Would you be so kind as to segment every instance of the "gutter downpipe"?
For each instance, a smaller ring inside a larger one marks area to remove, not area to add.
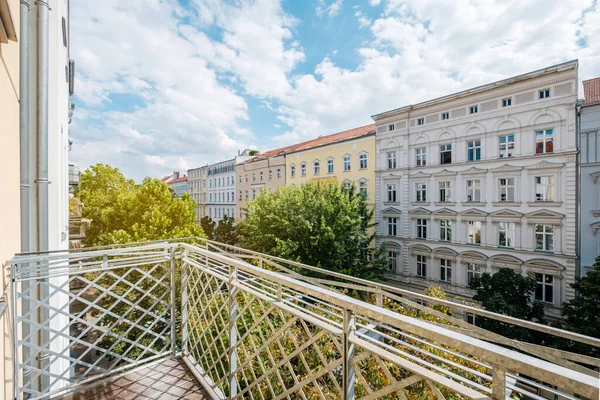
[[[36,136],[37,144],[37,158],[36,162],[37,170],[37,237],[38,251],[49,251],[49,202],[48,159],[49,109],[49,7],[48,0],[37,0],[37,72],[36,102],[37,124]],[[38,367],[40,371],[48,372],[49,360],[48,350],[49,346],[49,307],[39,307],[38,318],[38,323],[47,329],[39,329],[39,343],[41,350],[38,355]],[[38,297],[41,301],[45,299],[49,302],[48,293],[47,278],[40,278]],[[49,385],[49,377],[48,373],[41,373],[39,380],[39,392],[43,394],[50,390]]]
[[[29,64],[29,57],[30,7],[29,0],[20,0],[20,36],[19,40],[20,50],[20,85],[19,89],[20,127],[20,227],[21,244],[20,252],[30,252],[30,170],[29,166],[30,156],[30,107],[29,84],[30,75]],[[23,371],[22,386],[26,388],[30,387],[30,369],[25,367]],[[30,307],[29,300],[24,299],[20,302],[23,315],[28,314]],[[30,357],[29,348],[22,347],[22,361],[25,366]],[[28,337],[30,333],[30,327],[28,323],[22,323],[21,337]],[[21,291],[26,294],[29,289],[29,282],[24,280],[21,284]],[[15,384],[19,374],[14,374]],[[16,364],[14,371],[18,371]],[[16,358],[13,363],[18,363]]]

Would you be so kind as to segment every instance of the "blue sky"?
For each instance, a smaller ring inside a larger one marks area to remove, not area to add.
[[[576,58],[580,60],[580,78],[600,77],[600,8],[595,0],[474,1],[470,0],[282,0],[106,0],[102,2],[72,1],[71,51],[77,65],[76,110],[70,134],[74,142],[71,159],[82,168],[100,162],[119,167],[125,174],[138,180],[146,176],[160,176],[228,158],[242,148],[258,148],[262,151],[369,123],[373,114]]]

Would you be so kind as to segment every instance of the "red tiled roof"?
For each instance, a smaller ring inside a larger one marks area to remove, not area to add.
[[[374,124],[371,124],[364,126],[328,135],[319,137],[315,139],[304,142],[291,146],[292,148],[289,152],[294,152],[308,149],[322,146],[342,141],[367,135],[367,134],[374,133],[376,125]]]
[[[582,82],[583,84],[584,91],[585,105],[600,104],[600,77],[588,80]]]
[[[186,181],[188,180],[188,176],[186,175],[183,176],[183,177],[167,182],[168,185],[175,183]]]
[[[264,153],[260,154],[249,160],[247,161],[249,162],[253,162],[262,160],[268,158],[280,155],[288,151],[293,147],[293,145],[277,149],[268,151]]]

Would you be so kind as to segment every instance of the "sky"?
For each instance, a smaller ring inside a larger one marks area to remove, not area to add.
[[[600,77],[600,6],[597,0],[257,0],[71,0],[71,57],[76,61],[75,112],[69,133],[73,143],[69,161],[83,169],[97,163],[111,164],[138,181],[147,176],[158,177],[234,157],[240,149],[251,148],[263,151],[372,123],[371,115],[578,58],[580,79]]]

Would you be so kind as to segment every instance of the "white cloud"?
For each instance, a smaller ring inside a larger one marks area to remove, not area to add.
[[[372,6],[376,6],[380,4],[381,2],[381,0],[369,0],[369,4]]]
[[[315,11],[318,16],[322,16],[326,14],[330,17],[334,17],[340,13],[343,4],[343,0],[335,0],[327,5],[324,0],[319,0],[318,6]]]
[[[359,23],[359,27],[362,29],[367,27],[370,25],[372,21],[361,11],[358,11],[354,14],[357,18]]]

